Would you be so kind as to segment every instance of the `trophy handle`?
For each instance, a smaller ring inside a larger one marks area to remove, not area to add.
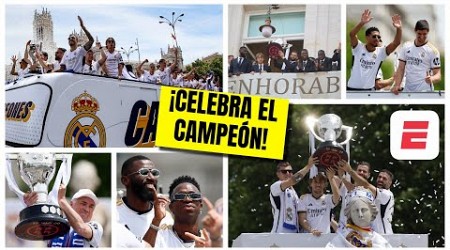
[[[7,154],[6,157],[6,177],[8,185],[8,186],[10,189],[12,191],[18,196],[20,201],[23,205],[25,208],[26,206],[26,205],[23,199],[25,193],[19,189],[18,185],[14,177],[13,171],[12,169],[11,160],[15,160],[17,159],[17,155],[13,154]]]
[[[342,129],[346,130],[346,137],[347,137],[345,141],[339,143],[340,145],[344,145],[349,143],[349,142],[352,137],[352,135],[353,127],[348,126],[344,125],[342,125]]]
[[[49,202],[54,204],[58,204],[58,192],[60,184],[64,184],[66,187],[71,177],[71,170],[72,154],[56,154],[55,157],[58,160],[62,160],[62,163],[60,167],[57,175],[54,182],[53,187],[48,196],[48,200]]]
[[[315,130],[313,129],[315,128],[310,128],[310,133],[312,133],[316,139],[320,141],[320,142],[324,142],[325,140],[316,134]]]

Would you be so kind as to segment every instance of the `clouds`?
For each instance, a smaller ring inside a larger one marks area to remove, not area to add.
[[[172,28],[167,24],[159,24],[161,15],[171,19],[172,12],[179,14],[184,13],[182,20],[175,25],[178,42],[183,51],[184,62],[188,64],[198,58],[204,57],[215,52],[222,53],[222,5],[212,5],[161,6],[153,5],[85,5],[81,6],[75,5],[51,5],[43,7],[51,12],[54,28],[54,40],[59,47],[67,47],[67,37],[74,30],[79,32],[80,28],[77,15],[82,17],[86,27],[94,37],[98,37],[103,46],[108,36],[114,36],[117,44],[117,48],[135,46],[136,38],[139,40],[141,59],[147,58],[152,61],[160,59],[160,48],[166,51],[168,44],[173,45],[175,41],[171,38]],[[7,5],[5,10],[6,16],[6,61],[11,55],[23,52],[26,41],[33,38],[32,26],[34,11],[42,12],[42,6],[18,5]],[[130,54],[130,60],[138,60],[137,52]]]

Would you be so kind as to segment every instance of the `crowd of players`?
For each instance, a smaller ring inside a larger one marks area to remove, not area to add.
[[[158,63],[150,63],[148,70],[142,69],[144,64],[149,62],[147,59],[139,65],[137,69],[133,70],[132,65],[125,65],[121,55],[115,48],[117,43],[113,37],[107,37],[105,49],[100,49],[101,57],[99,60],[95,61],[93,48],[94,38],[85,26],[82,19],[78,16],[81,28],[89,40],[83,45],[78,47],[78,37],[72,33],[68,38],[69,49],[62,48],[58,48],[55,54],[55,62],[48,62],[48,53],[40,51],[39,47],[28,41],[25,48],[24,58],[20,60],[18,69],[16,71],[16,66],[18,59],[15,55],[11,59],[13,63],[11,70],[11,75],[16,75],[19,80],[27,74],[32,73],[71,72],[95,75],[100,75],[122,79],[134,80],[154,84],[217,91],[222,91],[222,84],[219,76],[210,71],[205,75],[198,75],[194,69],[189,72],[183,72],[177,64],[178,59],[177,50],[175,50],[175,59],[172,64],[168,64],[165,59],[160,59]]]
[[[344,212],[345,208],[348,204],[349,194],[358,186],[366,188],[372,193],[378,212],[370,227],[365,230],[372,230],[380,234],[385,235],[393,234],[391,222],[394,211],[394,197],[390,189],[394,176],[389,170],[384,169],[379,172],[376,181],[376,185],[372,185],[368,180],[370,177],[371,167],[368,162],[360,162],[354,171],[348,163],[343,161],[338,163],[336,174],[335,169],[329,168],[324,172],[320,172],[315,176],[308,180],[310,192],[302,194],[299,198],[293,186],[301,181],[315,164],[317,164],[317,158],[310,157],[306,166],[297,172],[293,174],[293,167],[287,162],[280,162],[277,166],[276,173],[278,180],[270,186],[270,198],[274,220],[271,233],[311,233],[316,236],[332,232],[338,232],[344,229],[349,222]],[[340,202],[341,202],[339,218],[338,222],[334,218],[333,211],[336,211]],[[325,194],[327,185],[331,186],[332,194]]]
[[[228,70],[229,76],[250,73],[282,72],[285,73],[310,72],[327,71],[340,70],[341,66],[341,54],[340,43],[338,48],[334,50],[332,58],[326,56],[324,50],[319,50],[317,57],[318,58],[310,57],[307,49],[302,49],[299,58],[297,50],[291,50],[288,58],[285,58],[284,52],[282,50],[278,50],[278,55],[270,57],[270,63],[264,54],[260,52],[255,55],[256,61],[252,61],[249,57],[249,53],[246,46],[242,46],[239,50],[239,56],[235,57],[232,55],[228,55],[228,60],[229,66]]]
[[[398,66],[392,78],[387,79],[383,79],[380,69],[382,62],[400,45],[402,36],[402,23],[400,15],[392,15],[392,23],[396,31],[394,40],[386,46],[382,46],[382,40],[380,32],[377,27],[369,27],[365,32],[366,43],[364,44],[358,39],[357,34],[362,27],[371,21],[373,17],[370,10],[367,9],[362,13],[360,22],[350,31],[349,36],[352,49],[353,60],[353,64],[350,77],[347,86],[347,90],[362,91],[387,90],[397,95],[400,91],[411,92],[429,92],[434,91],[434,84],[438,83],[441,79],[440,64],[440,54],[437,48],[428,40],[427,36],[430,30],[429,24],[427,20],[420,20],[416,22],[414,30],[416,36],[414,40],[405,42],[398,53]]]

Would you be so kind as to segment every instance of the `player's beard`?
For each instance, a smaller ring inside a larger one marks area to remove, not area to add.
[[[139,198],[143,201],[153,201],[153,197],[152,192],[147,188],[147,184],[149,183],[134,183],[136,184],[132,186],[132,190],[138,198]],[[155,181],[154,185],[156,190],[157,190],[157,182]]]

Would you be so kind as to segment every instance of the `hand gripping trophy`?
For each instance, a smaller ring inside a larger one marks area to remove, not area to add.
[[[317,166],[319,171],[324,171],[328,168],[336,168],[336,164],[341,160],[349,161],[350,145],[350,140],[352,136],[352,132],[353,128],[348,126],[343,125],[340,117],[334,114],[326,114],[317,119],[308,117],[306,121],[310,132],[309,137],[310,151],[313,155],[313,156],[318,158],[319,162]],[[341,142],[337,142],[343,130],[345,130],[346,139]],[[315,140],[317,139],[321,142],[317,148],[315,148]],[[311,172],[312,176],[316,175],[313,170]],[[319,134],[315,133],[317,128]],[[342,146],[346,144],[346,149]]]
[[[25,193],[21,191],[17,182],[14,176],[14,169],[19,169],[21,179],[26,183],[31,192],[36,192],[38,197],[36,203],[21,210],[20,215],[20,222],[15,228],[15,234],[20,238],[28,240],[46,240],[61,236],[68,232],[70,228],[68,222],[64,219],[62,210],[59,208],[57,200],[58,189],[61,183],[67,185],[70,179],[72,154],[57,154],[21,153],[16,154],[6,154],[6,163],[7,167],[6,176],[9,188],[17,195],[25,207],[24,197]],[[53,188],[50,192],[48,191],[49,185],[55,174],[56,170],[56,160],[63,160],[55,179]]]

